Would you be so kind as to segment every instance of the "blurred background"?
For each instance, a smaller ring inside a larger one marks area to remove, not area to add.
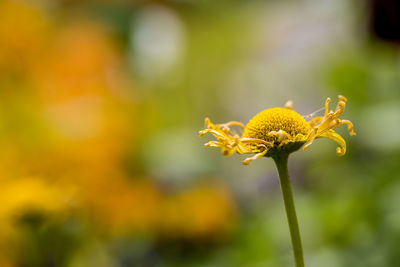
[[[284,105],[287,100],[294,100],[294,109],[304,116],[318,110],[329,95],[334,101],[339,93],[350,99],[343,118],[353,121],[358,136],[350,139],[345,127],[338,130],[348,142],[348,153],[343,157],[336,157],[336,144],[326,139],[319,140],[305,152],[300,151],[291,155],[290,168],[307,266],[314,267],[400,266],[400,55],[399,50],[400,28],[399,3],[395,0],[357,1],[339,0],[263,1],[219,0],[101,1],[1,0],[0,5],[0,267],[48,267],[215,266],[292,266],[293,262],[288,228],[278,180],[272,160],[263,158],[246,167],[239,163],[245,156],[222,157],[219,150],[202,147],[212,136],[201,139],[197,136],[207,115],[216,123],[236,120],[246,123],[252,116],[266,108]]]

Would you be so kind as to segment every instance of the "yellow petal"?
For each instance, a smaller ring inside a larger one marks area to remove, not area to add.
[[[337,147],[336,149],[336,152],[338,156],[343,156],[346,152],[346,143],[344,139],[338,134],[333,130],[328,130],[320,135],[319,137],[325,137],[330,139],[338,143],[341,147]]]

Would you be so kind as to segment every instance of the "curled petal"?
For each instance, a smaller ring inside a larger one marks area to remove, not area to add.
[[[250,162],[258,159],[264,156],[268,151],[267,147],[266,149],[265,147],[264,151],[260,152],[253,156],[245,159],[245,160],[242,161],[242,164],[247,165],[249,165]]]
[[[329,110],[329,103],[331,102],[331,98],[328,97],[326,100],[325,105],[325,112],[324,117],[327,117]]]
[[[207,116],[205,119],[205,126],[206,128],[210,128],[210,126],[214,126],[211,122],[211,121]]]
[[[199,136],[202,137],[209,131],[207,130],[200,130],[199,132]]]
[[[343,138],[333,130],[341,125],[346,124],[350,135],[354,136],[355,134],[353,124],[348,120],[342,120],[338,117],[344,112],[346,104],[347,99],[343,96],[339,96],[339,101],[335,111],[329,111],[329,104],[331,100],[330,98],[327,98],[325,105],[325,113],[323,117],[312,118],[309,123],[312,128],[310,132],[307,137],[307,142],[303,148],[303,150],[307,149],[308,145],[309,147],[315,139],[321,137],[326,137],[337,142],[341,147],[338,147],[336,151],[339,156],[344,155],[346,151],[346,144]]]
[[[222,143],[217,141],[210,141],[205,144],[204,145],[204,146],[209,147],[221,147],[222,145]]]
[[[307,143],[304,145],[303,150],[304,152],[308,147],[309,146],[310,146],[317,137],[318,128],[316,127],[317,128],[313,128],[309,134],[307,138]]]
[[[264,140],[253,138],[241,138],[228,127],[232,126],[245,127],[242,123],[233,121],[227,123],[221,124],[214,124],[206,117],[205,122],[206,129],[199,131],[200,137],[204,136],[207,133],[211,133],[218,141],[210,141],[205,144],[206,147],[217,147],[221,148],[221,151],[224,156],[230,156],[235,153],[242,154],[256,153],[256,155],[244,161],[243,164],[249,164],[250,161],[257,159],[263,156],[267,153],[269,148],[273,146],[273,142],[268,142]],[[283,136],[285,134],[280,132],[277,135]]]
[[[332,130],[330,130],[320,135],[320,137],[325,137],[330,139],[338,143],[341,146],[336,148],[336,152],[338,156],[343,156],[346,152],[346,143],[344,139],[338,134],[334,131]]]
[[[244,129],[245,127],[245,125],[243,123],[235,121],[231,121],[224,124],[221,124],[221,126],[226,127],[236,126],[240,127]]]
[[[341,95],[338,96],[338,97],[340,101],[347,102],[347,98]]]
[[[341,120],[341,124],[347,124],[348,128],[348,130],[351,136],[355,136],[357,134],[354,131],[354,127],[352,123],[348,120]]]

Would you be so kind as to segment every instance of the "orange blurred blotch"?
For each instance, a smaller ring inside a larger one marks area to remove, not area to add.
[[[43,51],[49,39],[51,30],[47,15],[39,5],[35,5],[34,2],[26,3],[22,1],[13,1],[5,0],[0,2],[0,73],[4,75],[17,72],[26,71],[31,68],[34,63],[40,60]]]
[[[213,240],[223,237],[233,229],[237,212],[235,204],[229,191],[221,184],[214,183],[209,185],[203,185],[195,187],[176,195],[168,197],[164,200],[164,204],[162,212],[161,227],[161,232],[164,236],[175,239],[202,239]]]
[[[48,51],[44,56],[43,60],[39,61],[36,67],[33,71],[39,86],[39,91],[45,101],[62,101],[88,94],[109,92],[113,86],[115,73],[120,71],[119,67],[121,59],[118,55],[114,42],[104,25],[96,22],[77,18],[71,23],[61,26],[54,40],[48,44]]]
[[[121,65],[122,58],[116,49],[115,42],[103,24],[78,16],[71,22],[61,25],[53,41],[48,44],[49,48],[43,59],[38,61],[33,73],[44,122],[47,127],[48,140],[51,145],[61,157],[68,158],[85,168],[89,166],[95,171],[100,167],[106,166],[110,168],[119,160],[127,143],[132,141],[134,133],[132,126],[135,107],[129,100],[132,95],[120,93],[131,90]],[[125,95],[122,99],[120,94]]]
[[[96,226],[98,231],[105,233],[116,235],[123,234],[128,232],[139,233],[141,234],[146,233],[153,232],[159,216],[159,212],[161,204],[161,195],[157,186],[149,180],[141,180],[131,181],[121,177],[115,176],[108,179],[100,179],[96,181],[89,181],[86,187],[82,187],[81,195],[83,199],[85,208],[84,212],[84,216],[88,216],[90,223]]]
[[[168,239],[203,240],[217,240],[224,237],[233,230],[237,213],[236,206],[228,189],[222,185],[215,183],[208,185],[196,186],[180,193],[170,194],[163,193],[159,185],[153,181],[146,179],[132,181],[116,176],[111,179],[103,179],[95,181],[90,181],[81,194],[84,199],[86,208],[83,210],[84,216],[89,216],[88,220],[94,220],[90,223],[95,225],[100,232],[115,235],[120,235],[128,233],[141,234],[146,234],[154,236],[161,236]]]

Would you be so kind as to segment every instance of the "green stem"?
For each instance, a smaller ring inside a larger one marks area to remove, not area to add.
[[[273,157],[279,174],[281,189],[283,194],[283,198],[285,206],[290,232],[291,237],[292,245],[296,267],[304,267],[304,261],[303,252],[300,234],[296,212],[293,197],[289,176],[288,169],[288,158],[289,154],[285,153],[279,153],[279,155]]]

